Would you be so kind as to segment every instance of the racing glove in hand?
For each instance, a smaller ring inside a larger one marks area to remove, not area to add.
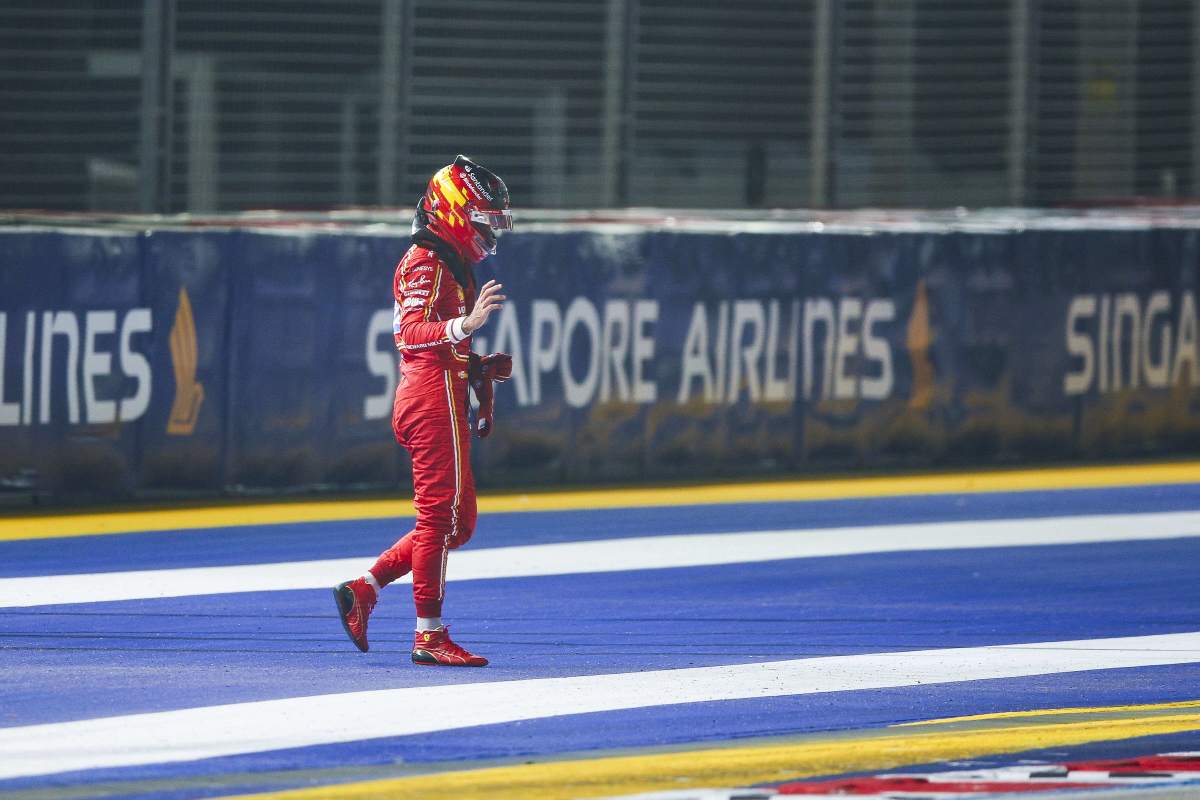
[[[471,351],[468,372],[468,379],[479,405],[476,420],[475,431],[480,438],[485,438],[492,432],[494,411],[493,406],[493,382],[502,382],[510,377],[512,370],[512,359],[509,354],[495,353],[481,356]]]

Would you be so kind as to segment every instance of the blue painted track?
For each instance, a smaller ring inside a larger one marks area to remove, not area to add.
[[[411,596],[406,585],[387,589],[371,621],[371,652],[361,655],[345,639],[328,590],[242,594],[10,609],[0,621],[0,727],[368,689],[744,663],[754,660],[1182,632],[1200,629],[1200,537],[1161,541],[861,555],[707,567],[512,579],[453,582],[453,560],[445,612],[457,640],[493,661],[486,670],[429,670],[411,665]],[[609,712],[195,762],[1,781],[0,791],[87,782],[352,765],[470,760],[878,726],[921,719],[1031,709],[1196,700],[1200,667],[1184,665]],[[694,507],[496,514],[482,517],[471,548],[663,534],[1199,509],[1200,486],[1179,486]],[[404,533],[393,521],[295,524],[0,543],[0,577],[279,562],[374,555]]]
[[[848,499],[836,500],[546,512],[517,512],[481,515],[470,547],[475,548],[677,534],[1061,516],[1091,514],[1137,513],[1200,509],[1200,483],[1163,486]],[[246,526],[199,530],[0,542],[0,577],[275,562],[377,555],[410,529],[394,520],[353,521]]]

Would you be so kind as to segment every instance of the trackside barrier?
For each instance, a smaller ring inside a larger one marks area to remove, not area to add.
[[[475,337],[475,350],[512,353],[513,379],[497,388],[498,430],[472,452],[479,482],[492,485],[960,463],[967,464],[1161,455],[1200,451],[1200,334],[1196,302],[1200,231],[1192,224],[854,227],[796,223],[693,226],[619,224],[542,224],[504,237],[499,254],[480,265],[479,279],[499,278],[511,300]],[[128,494],[154,490],[394,485],[407,480],[407,461],[390,434],[390,411],[398,370],[392,339],[391,273],[409,241],[402,226],[347,228],[97,230],[41,227],[0,228],[0,475],[7,489]]]

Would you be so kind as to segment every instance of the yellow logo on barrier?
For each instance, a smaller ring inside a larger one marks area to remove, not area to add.
[[[195,325],[191,305],[185,288],[181,287],[179,304],[173,327],[170,334],[169,343],[175,375],[176,393],[166,432],[172,435],[189,435],[193,433],[204,396],[203,386],[195,381],[198,357],[198,349]]]
[[[908,407],[915,409],[926,409],[933,403],[936,379],[934,367],[929,358],[929,349],[934,340],[934,333],[930,321],[930,310],[925,283],[922,278],[918,283],[912,311],[907,330],[907,344],[913,368],[912,391]]]

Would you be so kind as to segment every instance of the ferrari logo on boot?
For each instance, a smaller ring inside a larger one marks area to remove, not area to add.
[[[447,628],[444,626],[432,631],[417,631],[415,635],[415,645],[412,655],[413,662],[421,665],[466,666],[480,667],[488,664],[487,659],[470,653],[449,638]]]

